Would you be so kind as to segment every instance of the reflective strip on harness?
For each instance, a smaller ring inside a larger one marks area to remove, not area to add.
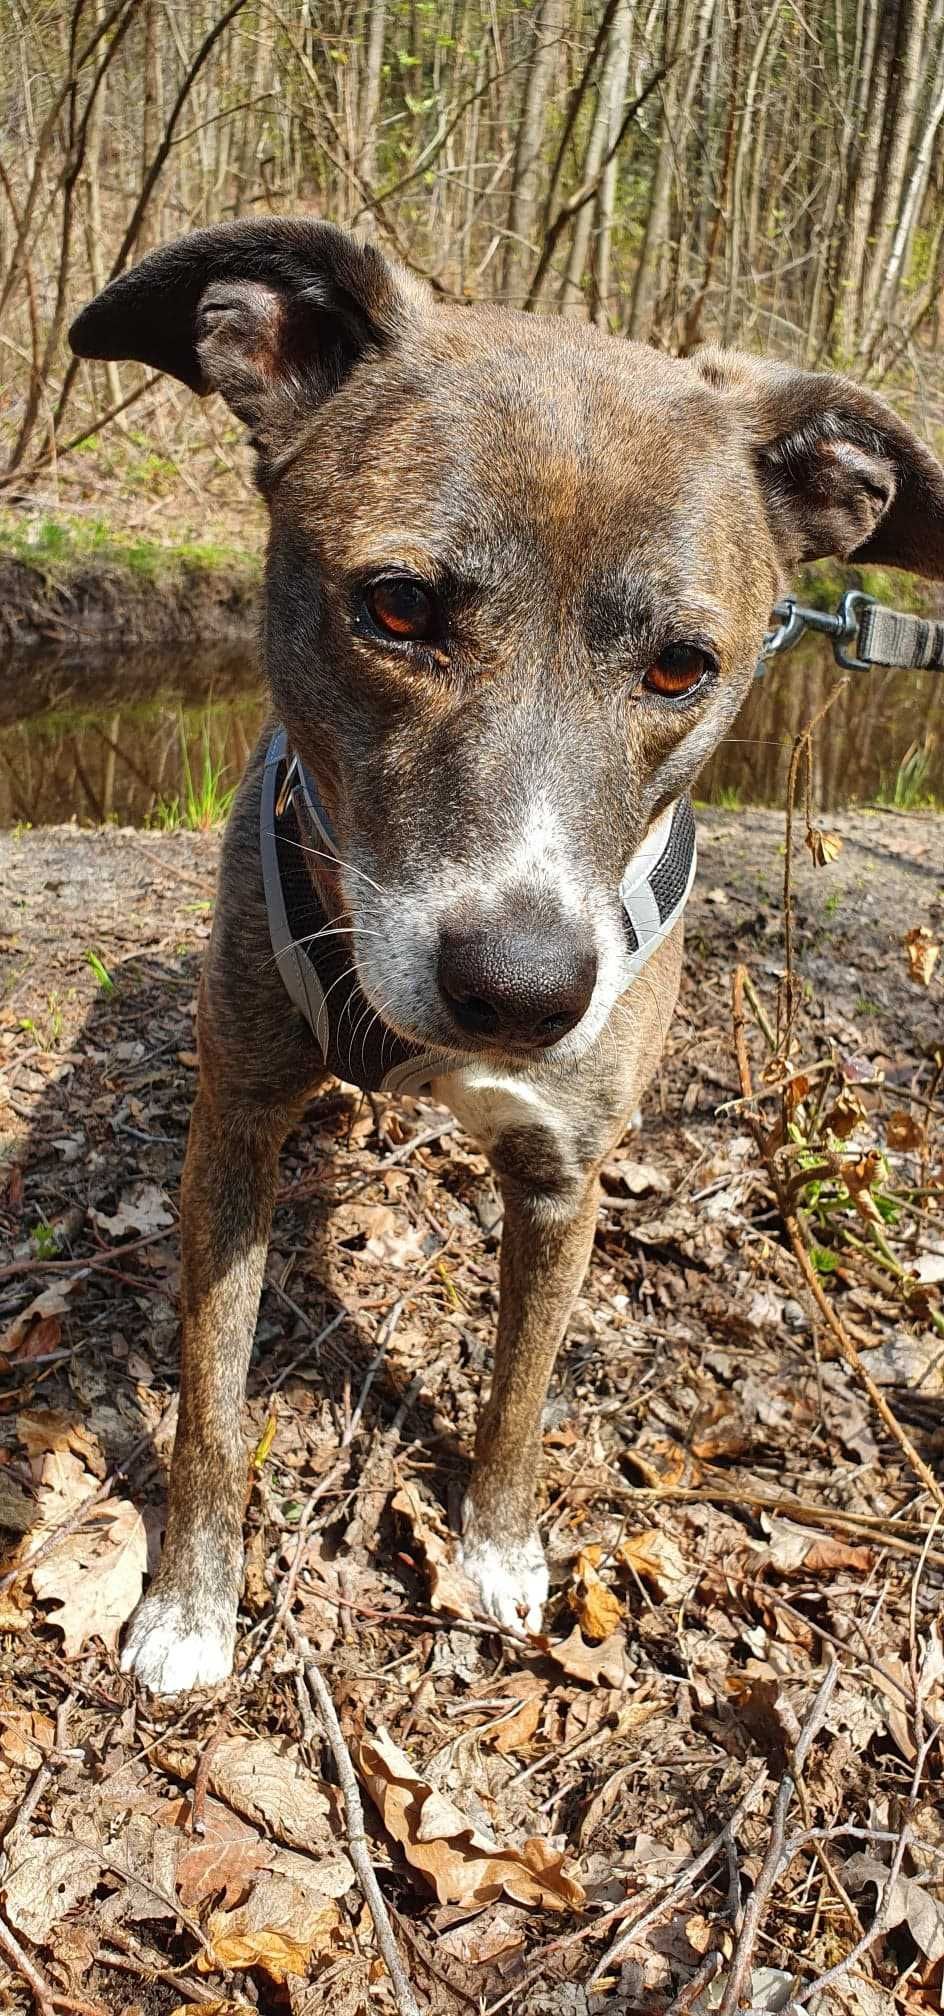
[[[264,767],[260,823],[260,846],[270,935],[273,951],[283,983],[292,1000],[310,1026],[323,1058],[327,1058],[329,1047],[329,1029],[324,994],[314,965],[294,938],[287,914],[282,880],[277,856],[276,806],[279,772],[287,756],[287,740],[284,729],[279,729],[269,745]]]

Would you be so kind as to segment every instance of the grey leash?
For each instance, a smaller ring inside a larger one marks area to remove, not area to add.
[[[773,608],[774,625],[765,636],[756,674],[763,676],[768,660],[793,647],[809,630],[829,637],[837,664],[849,670],[867,670],[874,666],[944,671],[944,623],[898,612],[883,606],[862,591],[853,589],[844,594],[835,613],[808,608],[788,596]]]

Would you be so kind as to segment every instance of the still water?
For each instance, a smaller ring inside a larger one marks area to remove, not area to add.
[[[49,823],[169,825],[184,815],[192,825],[213,817],[241,772],[266,712],[254,649],[229,645],[170,655],[135,653],[113,660],[32,655],[0,661],[0,826]],[[815,795],[820,810],[884,798],[907,805],[929,799],[944,800],[944,674],[874,671],[853,675],[819,732],[815,748]],[[829,647],[813,643],[781,659],[757,682],[729,736],[701,775],[696,794],[709,802],[781,803],[792,738],[825,700],[838,677]]]

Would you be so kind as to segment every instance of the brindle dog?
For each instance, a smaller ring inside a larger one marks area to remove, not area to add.
[[[486,1612],[506,1626],[537,1628],[548,1584],[535,1512],[546,1385],[593,1245],[598,1175],[656,1067],[676,996],[683,947],[677,926],[630,988],[619,889],[626,864],[728,730],[749,687],[772,600],[801,558],[849,554],[938,576],[944,571],[944,470],[881,400],[844,381],[714,350],[680,361],[578,324],[483,306],[448,306],[409,273],[332,226],[309,219],[239,223],[198,232],[149,256],[85,308],[71,332],[80,356],[138,360],[224,399],[250,430],[270,522],[262,639],[274,714],[313,777],[339,853],[305,853],[330,929],[342,934],[363,995],[394,1034],[442,1053],[435,1092],[485,1148],[504,1194],[500,1313],[493,1385],[480,1423],[460,1547]],[[323,1053],[273,961],[260,864],[260,804],[268,735],[250,763],[229,822],[199,1015],[200,1077],[183,1180],[183,1371],[167,1533],[159,1574],[131,1624],[123,1664],[160,1693],[220,1681],[231,1669],[241,1577],[245,1458],[239,1419],[283,1142],[324,1077]]]

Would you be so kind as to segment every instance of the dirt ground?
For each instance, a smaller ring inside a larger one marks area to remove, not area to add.
[[[542,1522],[553,1572],[546,1638],[518,1643],[477,1620],[447,1551],[495,1326],[498,1210],[486,1167],[436,1109],[332,1092],[288,1145],[250,1382],[246,1584],[235,1679],[211,1696],[155,1705],[118,1673],[116,1646],[159,1536],[176,1380],[176,1197],[194,1074],[194,997],[219,845],[215,836],[53,830],[0,835],[0,1236],[0,1509],[11,1565],[0,1585],[0,2004],[168,2016],[193,2004],[343,2016],[398,2006],[350,1855],[350,1825],[302,1654],[307,1643],[328,1685],[363,1801],[368,1844],[401,1961],[420,2009],[547,2016],[799,2008],[867,2016],[939,2009],[944,1961],[944,1843],[938,1739],[944,1727],[944,1317],[944,1133],[941,963],[930,971],[944,916],[944,825],[925,816],[853,813],[832,818],[843,851],[820,869],[800,844],[795,874],[796,957],[803,988],[784,1092],[751,1000],[772,1025],[782,964],[783,819],[774,812],[703,812],[682,999],[642,1124],[607,1167],[596,1248],[547,1407]],[[812,1277],[885,1405],[879,1415],[795,1258],[750,1118],[759,1115],[798,1216]],[[747,1050],[759,1101],[744,1104],[732,1033],[731,972],[742,961],[749,973]]]

